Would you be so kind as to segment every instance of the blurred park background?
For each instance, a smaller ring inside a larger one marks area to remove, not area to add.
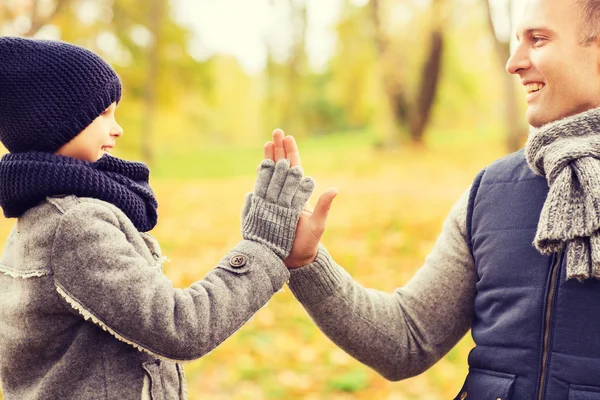
[[[124,95],[116,115],[125,132],[115,148],[115,156],[147,162],[151,167],[151,182],[159,202],[159,224],[153,231],[170,260],[164,271],[182,289],[204,276],[239,239],[239,216],[245,193],[252,190],[255,170],[262,157],[262,146],[276,126],[297,137],[306,173],[317,179],[317,195],[330,186],[339,187],[323,242],[340,264],[365,286],[389,292],[408,281],[433,246],[447,212],[480,169],[493,160],[521,147],[527,135],[524,95],[516,79],[503,71],[510,52],[511,31],[524,3],[518,0],[0,0],[0,34],[64,40],[95,50],[114,66],[124,82]],[[468,334],[449,354],[426,373],[402,382],[388,382],[335,347],[316,327],[286,288],[231,338],[204,358],[185,365],[190,399],[410,399],[433,400],[453,398],[460,389],[467,370],[466,358],[473,344]],[[1,219],[0,234],[5,238],[16,221]]]

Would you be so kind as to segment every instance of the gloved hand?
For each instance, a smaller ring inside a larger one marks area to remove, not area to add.
[[[242,235],[244,239],[260,242],[268,247],[283,260],[289,255],[294,241],[297,224],[301,213],[305,204],[314,190],[315,184],[314,180],[309,177],[302,178],[303,172],[299,166],[290,167],[290,162],[286,159],[282,159],[275,164],[273,160],[265,159],[260,164],[254,192],[247,195],[242,214]]]

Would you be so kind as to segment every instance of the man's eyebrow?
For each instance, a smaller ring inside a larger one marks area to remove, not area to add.
[[[524,30],[523,32],[524,36],[530,36],[535,32],[539,32],[552,33],[555,32],[550,29],[550,28],[539,26],[541,27],[530,27]],[[519,32],[518,33],[517,31],[516,36],[517,41],[520,41],[521,39]]]

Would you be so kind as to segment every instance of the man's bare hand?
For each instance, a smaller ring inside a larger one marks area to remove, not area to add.
[[[283,261],[288,268],[297,268],[311,263],[317,255],[318,245],[326,227],[326,220],[334,198],[337,196],[338,192],[337,188],[329,188],[320,196],[314,209],[306,204],[299,220],[296,231],[295,240],[290,255]],[[290,161],[291,166],[301,166],[301,161],[297,145],[293,136],[285,136],[284,132],[280,129],[273,130],[273,140],[264,144],[264,157],[276,162],[281,159],[286,158]]]

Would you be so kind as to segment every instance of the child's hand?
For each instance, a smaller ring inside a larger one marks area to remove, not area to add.
[[[304,178],[301,166],[290,166],[290,162],[286,159],[282,159],[275,163],[272,159],[264,159],[260,165],[254,191],[251,195],[247,196],[242,216],[242,235],[245,239],[259,242],[267,246],[282,259],[287,258],[292,248],[297,225],[304,206],[315,186],[314,180],[308,177]]]
[[[325,230],[327,218],[333,199],[337,196],[338,192],[336,188],[329,188],[320,196],[314,210],[307,203],[304,207],[298,223],[295,238],[291,252],[288,258],[283,260],[288,268],[295,268],[303,266],[313,261],[317,255],[318,245],[321,238]],[[298,149],[295,140],[292,136],[285,137],[284,132],[279,129],[273,130],[273,141],[265,143],[264,150],[265,159],[276,161],[288,158],[292,167],[301,167],[301,162]]]

